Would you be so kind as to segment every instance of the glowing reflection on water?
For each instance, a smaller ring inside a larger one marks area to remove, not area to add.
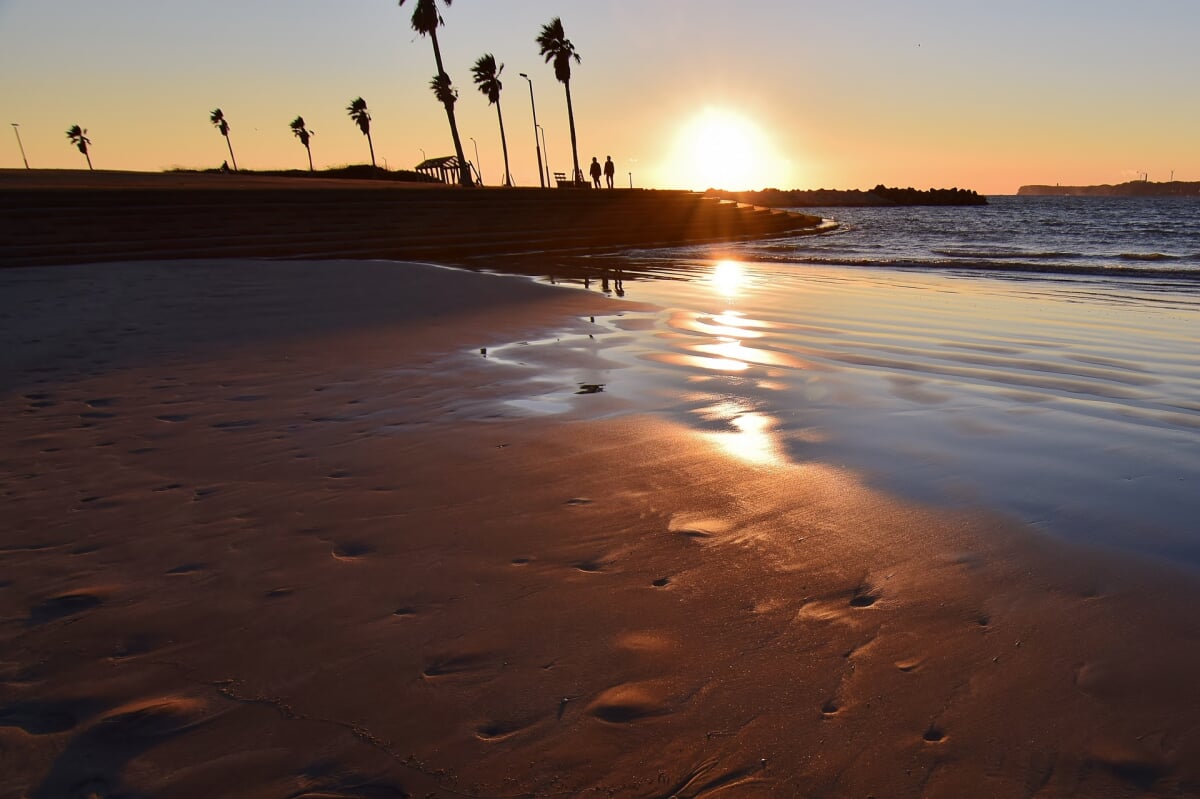
[[[757,411],[738,412],[726,421],[734,430],[727,432],[710,433],[705,435],[729,454],[747,462],[763,465],[779,465],[786,461],[775,434],[776,423],[772,417]]]
[[[726,260],[718,262],[714,267],[710,280],[718,292],[728,297],[735,297],[745,285],[747,280],[745,271],[740,263]]]

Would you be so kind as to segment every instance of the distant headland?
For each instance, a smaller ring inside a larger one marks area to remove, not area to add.
[[[891,188],[881,184],[868,191],[819,189],[813,190],[783,190],[768,188],[758,191],[734,192],[710,189],[706,195],[766,207],[875,207],[898,206],[974,206],[987,204],[987,198],[972,190],[955,188],[921,190],[910,188]]]
[[[1021,186],[1017,192],[1018,196],[1087,196],[1110,197],[1200,196],[1200,182],[1184,182],[1180,181],[1154,182],[1140,180],[1114,185],[1107,184],[1089,186],[1031,185]]]

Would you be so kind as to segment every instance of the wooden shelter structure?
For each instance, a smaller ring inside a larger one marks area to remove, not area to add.
[[[416,167],[416,171],[437,179],[444,183],[451,185],[458,183],[460,172],[460,162],[456,156],[450,156],[430,158],[422,162]]]

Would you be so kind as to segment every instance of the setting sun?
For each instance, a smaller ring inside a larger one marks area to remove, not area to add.
[[[766,135],[758,125],[737,113],[717,108],[708,108],[686,123],[676,138],[667,169],[668,181],[680,187],[701,190],[709,188],[739,190],[787,184],[790,177],[790,163],[779,156]]]

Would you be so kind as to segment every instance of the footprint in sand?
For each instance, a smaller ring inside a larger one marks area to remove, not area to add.
[[[854,589],[853,593],[849,602],[850,606],[856,608],[866,608],[875,604],[880,597],[878,593],[869,585],[861,585]]]
[[[93,594],[80,592],[59,595],[46,600],[30,609],[26,623],[31,626],[37,626],[88,611],[103,604],[102,598]]]
[[[586,709],[594,717],[611,724],[628,724],[646,718],[670,714],[675,709],[660,687],[653,684],[628,683],[616,686],[605,691]]]
[[[214,429],[226,430],[229,429],[241,429],[255,426],[259,424],[259,420],[253,419],[240,419],[215,423],[211,425]]]
[[[179,565],[170,569],[165,573],[169,575],[176,575],[189,574],[205,570],[207,568],[206,564],[197,562],[192,562]]]
[[[923,735],[923,740],[929,743],[939,743],[946,739],[946,733],[939,727],[935,725],[931,725],[925,732]]]
[[[713,538],[713,534],[704,530],[692,529],[680,529],[672,531],[688,540],[700,541]]]
[[[655,580],[651,583],[655,587],[664,587],[670,584],[671,581],[669,577],[663,577]]]
[[[167,696],[138,701],[116,708],[103,716],[101,721],[88,732],[108,742],[133,739],[151,740],[183,731],[202,722],[209,708],[203,701],[179,696]]]
[[[580,506],[592,504],[593,500],[581,497],[575,497],[567,500],[564,504],[571,506]]]
[[[422,673],[425,678],[436,678],[468,673],[482,670],[488,664],[488,655],[476,653],[467,653],[443,656],[430,661]]]
[[[374,547],[364,543],[358,542],[342,542],[334,545],[332,552],[332,556],[338,560],[347,561],[358,560],[374,552]]]
[[[498,741],[506,739],[525,729],[527,725],[516,722],[506,721],[496,721],[483,724],[475,728],[476,737],[484,741]]]

